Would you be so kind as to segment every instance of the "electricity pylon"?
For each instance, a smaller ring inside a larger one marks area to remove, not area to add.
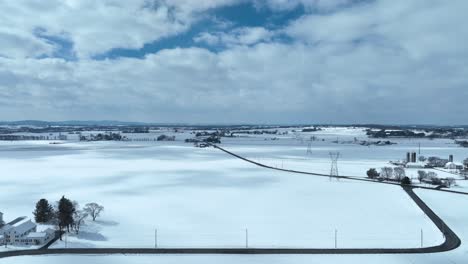
[[[339,176],[338,169],[338,159],[340,155],[340,152],[331,152],[329,153],[331,160],[330,178],[330,181],[333,177],[337,177]]]

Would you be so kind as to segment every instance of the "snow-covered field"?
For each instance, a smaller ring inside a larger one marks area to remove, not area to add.
[[[7,221],[21,215],[31,216],[36,201],[43,197],[55,202],[63,195],[80,203],[97,202],[106,206],[103,215],[95,222],[88,221],[79,235],[69,235],[65,241],[56,243],[52,247],[154,247],[156,228],[158,247],[245,247],[246,228],[250,247],[334,247],[334,234],[337,229],[338,247],[419,247],[421,228],[424,233],[424,246],[436,245],[443,241],[441,233],[398,186],[346,181],[331,181],[327,178],[291,174],[263,169],[234,158],[213,148],[200,149],[181,142],[79,142],[54,145],[39,141],[35,142],[0,142],[0,209]],[[265,140],[266,135],[223,139],[223,147],[261,162],[285,168],[327,173],[330,169],[329,151],[340,151],[339,171],[343,175],[365,176],[365,171],[370,167],[388,166],[388,160],[402,159],[407,151],[416,151],[421,142],[421,155],[455,156],[461,159],[467,155],[466,149],[459,148],[448,140],[396,140],[398,145],[366,147],[354,144],[339,144],[330,142],[337,138],[341,141],[366,138],[361,129],[340,129],[303,133],[303,137],[313,135],[326,141],[312,141],[311,153],[307,153],[308,143],[284,135],[278,140]],[[283,256],[197,256],[194,260],[219,262],[228,259],[232,262],[287,262],[291,258]],[[291,259],[306,263],[310,260],[338,262],[361,258],[356,256],[295,256]],[[123,262],[148,263],[155,259],[151,256],[135,256],[130,260],[117,256],[102,257],[94,263]],[[169,263],[189,261],[187,257],[156,257]],[[63,257],[30,257],[37,261],[62,261]],[[410,258],[406,256],[385,256],[386,260],[398,262]],[[451,216],[450,204],[442,203],[441,213]],[[88,262],[88,257],[72,257],[79,261]],[[432,199],[430,205],[440,203],[437,199]],[[370,260],[379,258],[374,256],[365,256]],[[459,212],[466,220],[468,214]],[[13,262],[17,258],[1,260]]]
[[[462,196],[455,194],[438,192],[427,190],[416,190],[417,194],[440,216],[460,237],[462,241],[462,245],[453,251],[433,254],[419,254],[401,255],[397,254],[383,255],[127,255],[91,256],[46,256],[18,257],[2,259],[2,263],[8,264],[29,263],[61,263],[66,262],[71,264],[80,263],[91,263],[95,264],[110,263],[139,263],[143,264],[156,263],[224,263],[228,264],[235,263],[301,263],[305,264],[314,263],[350,263],[369,264],[373,263],[388,264],[428,264],[451,263],[465,263],[468,256],[468,248],[464,242],[468,239],[468,229],[466,224],[468,221],[468,214],[464,208],[468,208],[468,196]]]

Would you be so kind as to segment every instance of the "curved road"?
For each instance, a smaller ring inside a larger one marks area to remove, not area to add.
[[[419,248],[316,248],[78,248],[25,250],[15,251],[0,252],[0,258],[17,256],[44,255],[71,254],[174,254],[404,254],[433,253],[449,251],[454,249],[460,246],[461,242],[458,236],[445,224],[443,220],[439,217],[413,192],[413,186],[402,186],[403,189],[418,206],[431,220],[444,235],[445,241],[441,244],[436,246]],[[307,174],[330,177],[328,175],[280,169],[272,167],[259,163],[250,160],[228,151],[218,146],[214,145],[213,146],[231,155],[262,167],[267,168],[295,173]],[[353,180],[367,181],[376,182],[362,178],[341,176],[337,177]],[[381,183],[399,185],[395,183],[378,182]]]
[[[357,176],[331,176],[327,174],[309,172],[301,171],[286,169],[278,168],[260,163],[247,158],[241,156],[225,149],[214,144],[210,145],[228,154],[237,158],[253,164],[265,168],[280,171],[293,173],[310,175],[324,177],[331,177],[341,179],[345,179],[357,181],[362,181],[376,183],[394,185],[400,186],[400,183],[380,181],[364,178]],[[443,189],[437,189],[429,187],[419,186],[413,186],[413,188],[427,189],[429,190],[445,192],[453,193],[457,194],[468,195],[467,192],[456,191]]]

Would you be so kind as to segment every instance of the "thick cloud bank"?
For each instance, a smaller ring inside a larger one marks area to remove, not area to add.
[[[121,55],[111,59],[95,59],[118,49],[140,50],[146,45],[186,34],[201,21],[214,21],[219,9],[228,10],[247,1],[39,1],[14,1],[0,2],[0,120],[23,119],[113,119],[164,122],[237,122],[282,123],[305,122],[355,123],[360,122],[466,124],[468,89],[468,18],[465,13],[468,8],[468,2],[461,0],[447,1],[407,0],[363,1],[252,1],[253,9],[268,9],[271,17],[301,8],[304,14],[273,27],[268,23],[252,26],[239,21],[229,21],[229,28],[202,27],[192,40],[190,48],[180,43],[135,57]]]

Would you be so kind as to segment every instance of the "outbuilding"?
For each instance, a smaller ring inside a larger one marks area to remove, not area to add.
[[[20,243],[24,245],[43,245],[47,243],[53,239],[55,234],[54,230],[50,228],[42,232],[32,232],[28,234],[25,238],[21,239]]]
[[[462,170],[463,168],[463,164],[452,162],[448,162],[447,164],[446,162],[445,169],[454,170]]]

